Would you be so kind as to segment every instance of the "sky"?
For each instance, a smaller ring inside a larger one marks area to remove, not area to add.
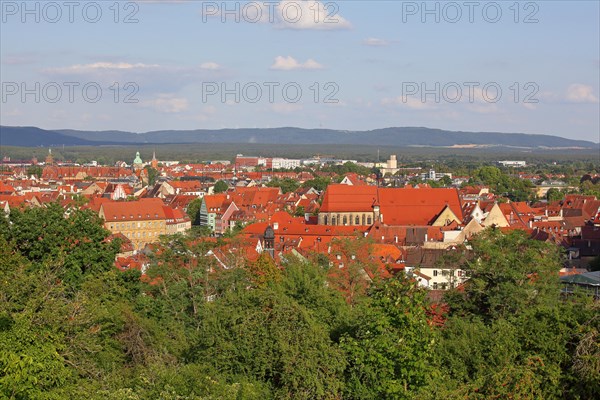
[[[600,2],[596,1],[444,1],[440,2],[384,1],[184,1],[0,1],[0,37],[1,125],[36,126],[47,129],[117,130],[139,132],[173,129],[205,129],[288,126],[350,130],[365,130],[396,126],[419,126],[452,130],[510,132],[554,135],[600,142]]]

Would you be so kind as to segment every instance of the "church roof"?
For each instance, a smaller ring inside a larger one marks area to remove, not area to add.
[[[320,212],[370,212],[375,201],[380,204],[380,214],[384,217],[383,222],[387,225],[430,225],[440,213],[448,206],[460,221],[464,218],[459,195],[457,189],[437,188],[378,188],[374,186],[364,186],[330,185],[326,190]]]

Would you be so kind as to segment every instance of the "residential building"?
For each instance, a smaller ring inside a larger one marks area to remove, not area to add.
[[[167,218],[162,200],[154,198],[127,202],[104,202],[100,207],[99,216],[105,220],[105,228],[109,230],[114,234],[120,233],[129,239],[137,250],[142,249],[146,244],[158,241],[160,235],[167,234]]]

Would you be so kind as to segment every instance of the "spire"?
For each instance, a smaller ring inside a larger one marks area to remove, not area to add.
[[[152,168],[157,169],[158,169],[158,160],[156,158],[155,149],[153,152],[153,156],[151,162],[151,164]]]
[[[49,152],[46,158],[45,163],[46,165],[50,165],[54,163],[52,154],[51,149],[52,148],[49,148]]]

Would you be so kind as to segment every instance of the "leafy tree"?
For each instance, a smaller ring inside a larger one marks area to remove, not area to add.
[[[325,190],[330,183],[331,183],[331,179],[325,177],[317,176],[313,179],[305,181],[302,185],[302,187],[309,188],[313,188],[316,190],[321,191]]]
[[[295,179],[287,178],[281,179],[277,178],[273,178],[267,185],[269,187],[279,187],[283,193],[286,193],[293,192],[298,189],[299,185],[299,184]]]
[[[202,204],[202,200],[198,198],[193,200],[188,204],[187,210],[187,214],[189,217],[192,223],[192,225],[199,225],[200,223],[200,212]]]
[[[365,296],[371,279],[378,279],[378,273],[376,265],[370,258],[372,245],[372,241],[361,237],[353,238],[337,239],[332,242],[332,254],[340,257],[338,263],[343,265],[329,270],[328,280],[332,287],[340,291],[344,296],[349,305],[353,307],[361,301]]]
[[[326,326],[315,319],[307,309],[275,288],[266,286],[258,289],[229,292],[223,297],[206,305],[199,334],[190,355],[191,360],[208,364],[221,373],[234,379],[244,377],[266,382],[273,390],[277,399],[322,399],[339,397],[343,383],[341,378],[345,363],[343,355],[333,344],[328,334]]]
[[[297,217],[304,217],[305,215],[305,210],[303,206],[298,206],[295,211],[293,215]]]
[[[562,192],[558,189],[554,188],[550,188],[546,194],[546,199],[550,202],[558,201],[562,200],[564,196]]]
[[[275,263],[273,259],[267,252],[263,252],[255,262],[249,262],[248,269],[252,277],[252,281],[259,286],[264,286],[270,283],[279,281],[281,278],[281,272]]]
[[[146,165],[145,168],[147,174],[148,180],[148,185],[152,186],[153,185],[155,184],[159,176],[159,171],[152,167],[153,166]]]
[[[227,183],[222,180],[220,180],[216,182],[213,189],[215,194],[222,193],[227,191],[229,187]]]
[[[419,288],[417,283],[401,274],[393,278],[379,282],[371,291],[370,296],[373,301],[361,305],[356,323],[341,339],[340,346],[346,352],[349,364],[346,370],[347,382],[345,393],[348,398],[363,399],[388,398],[409,398],[412,392],[425,385],[429,375],[433,373],[433,366],[432,362],[435,336],[433,329],[428,323],[426,311],[427,307],[426,293],[425,289]]]
[[[445,175],[440,179],[439,183],[440,181],[441,186],[446,187],[450,187],[452,184],[452,180],[449,176]]]
[[[573,352],[572,344],[581,339],[575,335],[577,331],[594,332],[590,327],[592,309],[581,302],[582,298],[576,297],[573,302],[562,302],[559,297],[558,271],[561,265],[557,248],[553,245],[528,239],[525,233],[513,231],[507,235],[490,228],[472,240],[473,253],[462,261],[461,267],[472,274],[461,290],[450,291],[446,297],[452,311],[444,328],[438,350],[440,369],[446,378],[431,384],[437,386],[427,398],[542,398],[546,399],[571,398],[574,394],[564,390],[575,377],[572,370]],[[577,389],[582,395],[586,390]]]
[[[464,292],[452,292],[448,299],[453,312],[474,314],[488,320],[520,313],[533,306],[557,301],[559,291],[558,282],[558,272],[561,268],[560,259],[557,247],[550,244],[529,239],[524,232],[515,230],[507,234],[495,229],[488,229],[473,239],[472,243],[473,251],[469,256],[465,257],[461,269],[469,271],[471,279],[466,283]]]
[[[92,271],[107,271],[113,267],[114,259],[120,247],[120,240],[107,241],[110,232],[102,226],[103,222],[97,214],[90,210],[76,210],[71,213],[68,218],[64,218],[64,211],[60,205],[55,202],[45,207],[27,209],[26,211],[13,210],[8,217],[8,224],[0,224],[0,232],[9,241],[14,241],[17,250],[37,266],[57,262],[64,266],[64,271],[61,278],[73,284],[79,283],[84,275]]]
[[[37,165],[32,165],[27,168],[27,176],[34,176],[39,179],[42,175],[43,171],[43,169],[41,166]]]

